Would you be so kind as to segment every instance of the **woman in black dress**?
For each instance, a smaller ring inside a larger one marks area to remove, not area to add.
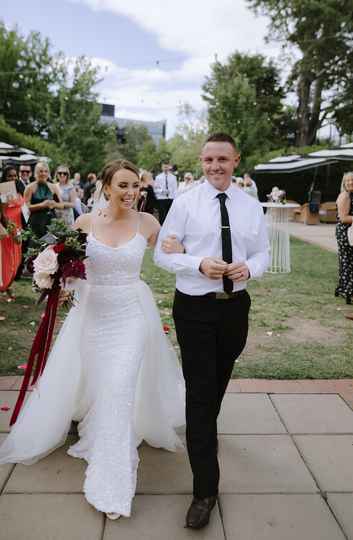
[[[48,182],[49,176],[49,170],[48,165],[44,162],[38,162],[34,171],[35,181],[29,184],[26,188],[24,195],[26,203],[30,212],[30,216],[28,224],[36,236],[40,238],[47,233],[47,227],[56,216],[54,209],[63,209],[64,206],[58,185]]]
[[[337,199],[338,221],[336,228],[336,236],[338,247],[339,273],[339,282],[335,292],[335,296],[344,296],[347,304],[351,304],[351,300],[353,296],[353,246],[350,245],[348,239],[348,228],[352,226],[353,220],[353,172],[349,172],[344,174],[341,188],[341,192]]]
[[[153,179],[152,174],[144,170],[141,175],[141,179],[140,196],[138,201],[137,206],[138,211],[146,212],[152,214],[153,214],[156,206],[156,198],[154,193],[153,184]]]

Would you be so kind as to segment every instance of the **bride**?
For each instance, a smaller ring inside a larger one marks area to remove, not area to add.
[[[175,431],[176,427],[184,424],[184,384],[177,357],[164,333],[158,311],[149,288],[139,277],[146,245],[154,246],[160,226],[153,216],[135,211],[133,207],[139,193],[139,171],[129,161],[119,160],[106,165],[102,173],[102,188],[109,201],[107,208],[79,217],[74,225],[87,233],[87,257],[86,261],[87,281],[77,280],[76,294],[79,299],[70,311],[51,351],[46,368],[36,389],[32,391],[15,425],[0,449],[0,463],[34,463],[65,443],[72,419],[78,421],[79,441],[68,449],[69,455],[87,460],[84,494],[89,503],[112,519],[130,515],[132,499],[135,495],[138,460],[137,446],[144,440],[150,445],[174,451],[183,447]],[[183,248],[175,243],[175,251]]]

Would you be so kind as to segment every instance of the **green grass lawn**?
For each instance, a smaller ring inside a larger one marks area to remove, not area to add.
[[[292,270],[291,274],[275,275],[267,274],[262,280],[250,282],[249,289],[252,299],[248,345],[235,365],[234,377],[276,378],[281,379],[308,378],[340,378],[353,377],[353,322],[344,318],[344,312],[348,310],[343,300],[334,298],[333,294],[337,277],[337,256],[318,247],[295,240],[291,240]],[[13,289],[17,301],[8,303],[3,295],[0,301],[0,321],[0,374],[19,373],[17,366],[25,361],[34,335],[34,330],[43,308],[35,305],[36,295],[32,292],[29,279],[15,283]],[[176,346],[171,310],[175,280],[174,276],[153,266],[151,251],[147,251],[143,268],[143,277],[153,290],[163,321],[172,327],[170,337]]]

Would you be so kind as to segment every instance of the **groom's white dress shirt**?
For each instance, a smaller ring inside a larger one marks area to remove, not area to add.
[[[177,180],[175,176],[170,173],[166,173],[162,172],[155,178],[154,185],[154,190],[156,198],[160,200],[163,199],[175,199],[177,192]]]
[[[214,280],[207,277],[199,271],[200,263],[204,257],[216,257],[222,259],[221,225],[220,204],[217,195],[221,192],[216,189],[207,181],[181,195],[174,201],[161,230],[155,250],[154,260],[156,264],[169,271],[176,273],[176,288],[187,295],[202,295],[212,292],[223,292],[223,279]],[[232,248],[233,262],[245,262],[249,269],[251,278],[261,277],[268,267],[269,263],[269,245],[267,231],[262,207],[257,200],[245,193],[232,183],[225,192],[227,196],[226,205],[228,211],[232,238]],[[165,254],[161,248],[161,243],[168,235],[175,235],[185,248],[185,254]],[[233,284],[233,291],[239,291],[247,287],[245,281]]]

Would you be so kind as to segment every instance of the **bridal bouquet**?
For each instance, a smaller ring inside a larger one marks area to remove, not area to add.
[[[84,261],[86,257],[85,251],[86,245],[86,235],[79,230],[71,230],[62,220],[53,220],[48,227],[48,233],[43,237],[39,239],[30,235],[32,246],[29,250],[26,262],[27,268],[33,275],[33,280],[34,288],[42,293],[38,302],[43,301],[50,293],[51,291],[63,288],[73,279],[86,279],[85,266]]]
[[[32,244],[26,260],[27,268],[33,275],[34,288],[40,292],[39,303],[47,297],[47,303],[34,339],[19,395],[11,420],[10,425],[15,423],[22,406],[33,371],[32,385],[34,385],[43,372],[49,352],[53,334],[60,293],[69,281],[73,279],[86,279],[84,259],[85,260],[86,235],[79,230],[73,230],[68,227],[60,220],[53,220],[46,235],[40,239],[30,236]]]

